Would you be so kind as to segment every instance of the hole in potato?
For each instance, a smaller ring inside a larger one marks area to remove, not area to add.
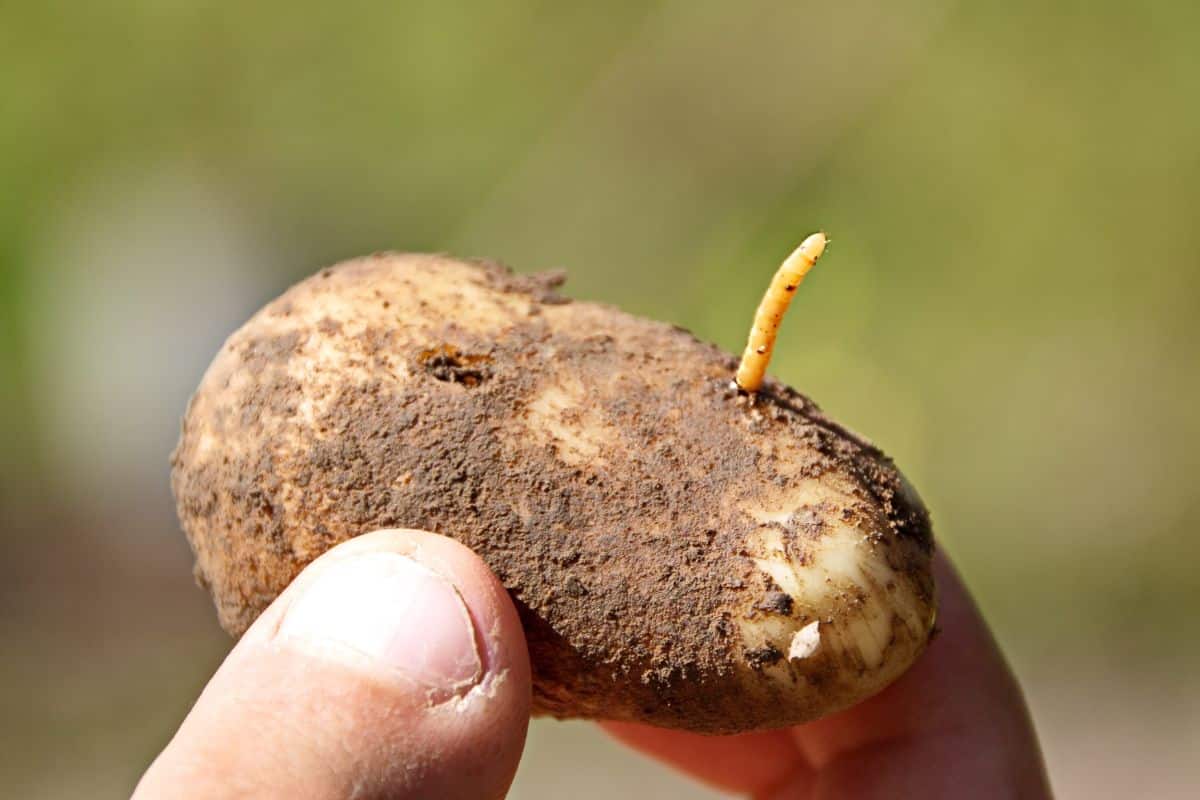
[[[439,381],[457,383],[469,388],[474,388],[492,376],[488,366],[492,360],[490,356],[483,355],[465,354],[452,345],[444,344],[421,352],[419,360],[426,372]]]

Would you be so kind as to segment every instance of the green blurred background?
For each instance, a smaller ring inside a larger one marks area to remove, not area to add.
[[[887,448],[918,486],[1026,687],[1061,796],[1189,798],[1200,776],[1199,540],[1200,388],[1200,5],[1192,2],[710,2],[572,4],[538,1],[380,4],[349,0],[312,9],[276,0],[251,4],[108,0],[90,3],[0,3],[0,737],[0,793],[25,798],[126,795],[229,647],[190,568],[169,495],[166,464],[186,399],[224,336],[283,287],[328,263],[382,248],[500,257],[523,270],[569,267],[571,293],[681,324],[733,351],[740,347],[759,295],[776,264],[808,231],[827,229],[834,244],[797,299],[772,371]],[[709,796],[576,724],[535,723],[514,797]]]

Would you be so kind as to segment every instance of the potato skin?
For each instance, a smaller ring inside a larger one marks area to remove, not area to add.
[[[895,468],[875,447],[829,420],[806,397],[770,380],[755,403],[728,388],[737,361],[680,329],[595,304],[565,301],[553,291],[562,278],[515,275],[499,265],[430,255],[379,254],[327,269],[292,288],[229,337],[187,409],[171,475],[180,518],[196,556],[196,578],[211,591],[223,627],[238,636],[307,563],[339,542],[378,528],[412,527],[453,536],[477,552],[508,587],[525,624],[534,672],[534,710],[555,716],[632,720],[708,733],[728,733],[800,723],[853,704],[883,687],[910,665],[928,641],[935,611],[929,515]]]

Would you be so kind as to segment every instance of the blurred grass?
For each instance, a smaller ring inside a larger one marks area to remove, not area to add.
[[[165,460],[179,410],[223,332],[279,288],[332,261],[377,249],[439,250],[504,258],[523,270],[568,266],[571,292],[685,325],[732,351],[739,347],[757,298],[775,265],[806,232],[823,227],[834,245],[797,300],[772,371],[884,446],[925,494],[942,541],[953,551],[1018,667],[1031,676],[1066,674],[1083,661],[1121,687],[1151,676],[1195,694],[1200,645],[1180,633],[1200,607],[1198,522],[1200,343],[1200,147],[1200,51],[1194,46],[1200,7],[1186,2],[840,3],[617,2],[590,7],[534,1],[379,6],[357,0],[306,10],[274,0],[245,7],[108,0],[96,3],[0,4],[0,391],[0,533],[15,554],[4,567],[5,630],[40,654],[50,631],[136,641],[138,604],[155,601],[180,628],[150,648],[207,669],[219,645],[203,602],[187,584],[186,560],[165,490]],[[31,731],[23,786],[44,788],[54,730],[74,724],[85,764],[89,731],[117,724],[125,701],[111,701],[103,717],[8,715]],[[61,676],[24,685],[11,676],[5,704],[49,693]],[[184,708],[193,683],[155,684],[168,708]],[[142,674],[113,654],[104,675]],[[143,738],[120,752],[148,756],[157,741]]]

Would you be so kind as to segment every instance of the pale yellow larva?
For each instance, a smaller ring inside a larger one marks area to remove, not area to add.
[[[749,393],[756,393],[761,387],[766,369],[771,358],[779,327],[798,286],[823,253],[828,240],[822,231],[807,237],[779,267],[757,309],[747,343],[736,374],[735,381],[738,388]]]

